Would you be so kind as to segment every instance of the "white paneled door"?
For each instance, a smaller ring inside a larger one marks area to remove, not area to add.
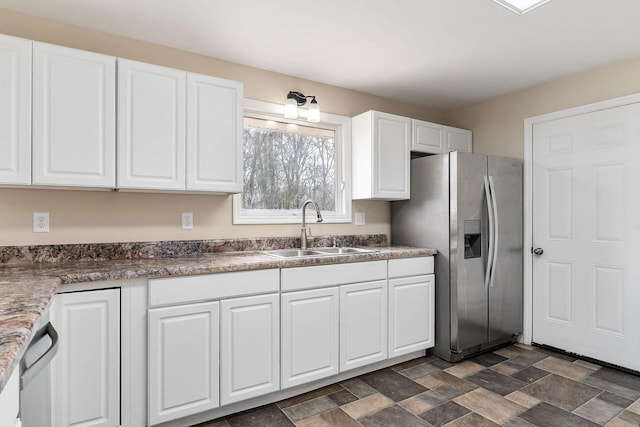
[[[637,305],[640,300],[640,177],[640,104],[631,104],[537,124],[533,128],[533,315],[533,341],[640,371],[640,310]]]

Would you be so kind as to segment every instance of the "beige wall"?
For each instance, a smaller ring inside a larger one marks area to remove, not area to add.
[[[474,152],[493,154],[523,158],[524,154],[524,119],[543,114],[640,92],[640,57],[611,64],[503,96],[447,113],[445,119],[448,124],[472,130]]]
[[[300,227],[295,224],[266,226],[232,225],[231,197],[225,196],[117,193],[107,192],[64,190],[0,189],[0,246],[8,245],[196,239],[243,237],[296,236]],[[443,114],[435,110],[404,104],[357,92],[244,66],[161,46],[32,17],[0,9],[0,32],[5,34],[207,74],[244,82],[246,98],[278,103],[283,102],[289,90],[296,90],[316,96],[323,111],[349,116],[372,109],[438,122],[443,121]],[[314,234],[352,234],[389,233],[389,204],[385,202],[362,201],[354,203],[353,210],[366,212],[366,226],[354,226],[350,224],[319,224],[310,226]],[[32,229],[32,215],[34,211],[51,212],[51,233],[33,234]],[[194,212],[194,229],[186,232],[180,229],[180,212]]]

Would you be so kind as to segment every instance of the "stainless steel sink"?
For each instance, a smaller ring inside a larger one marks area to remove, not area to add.
[[[366,253],[375,252],[375,250],[349,247],[332,247],[330,248],[316,248],[317,251],[327,254],[349,254]]]
[[[266,251],[262,252],[268,255],[280,258],[288,258],[311,257],[337,255],[342,255],[377,252],[373,249],[369,249],[346,247],[330,247],[328,248],[317,248],[301,250],[303,249],[285,249]]]
[[[323,253],[318,251],[306,249],[307,250],[295,249],[284,249],[280,250],[264,251],[265,254],[281,258],[291,258],[300,257],[317,256],[326,255]]]

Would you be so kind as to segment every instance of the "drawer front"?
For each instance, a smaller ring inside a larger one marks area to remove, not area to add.
[[[175,304],[225,298],[242,295],[278,292],[280,276],[277,268],[267,270],[259,270],[202,275],[154,279],[149,280],[149,307],[170,304]]]
[[[428,257],[419,257],[399,259],[392,259],[387,262],[389,262],[388,267],[389,267],[388,274],[389,278],[433,274],[434,272],[434,256]]]
[[[386,261],[382,260],[380,261],[374,261],[355,263],[336,264],[282,269],[282,291],[287,291],[308,289],[354,283],[386,279],[387,275],[387,268]]]

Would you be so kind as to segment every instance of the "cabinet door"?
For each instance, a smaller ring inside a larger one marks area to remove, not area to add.
[[[385,360],[387,356],[387,280],[377,281],[340,286],[340,372],[375,362]]]
[[[35,42],[33,46],[33,157],[32,184],[37,185],[52,185],[114,188],[115,182],[115,57]]]
[[[219,302],[208,302],[155,309],[148,310],[149,334],[148,372],[149,396],[149,424],[153,425],[218,407],[219,403]]]
[[[242,83],[196,74],[189,73],[187,79],[187,163],[186,168],[187,178],[186,189],[190,190],[232,193],[242,192],[243,187],[243,141],[242,137],[243,115],[242,103],[243,97],[243,88]]]
[[[23,184],[27,185],[31,183],[31,93],[32,41],[0,35],[0,154],[0,184]]]
[[[393,200],[406,199],[410,198],[410,169],[411,119],[386,113],[374,112],[374,169],[373,174],[374,198]]]
[[[169,190],[185,190],[185,150],[186,72],[139,62],[118,59],[118,188]]]
[[[444,146],[445,140],[444,133],[445,135],[444,126],[428,122],[412,119],[412,141],[411,150],[417,152],[432,154],[439,154],[445,152]]]
[[[389,280],[389,357],[394,357],[434,346],[434,275],[426,275],[406,278]]]
[[[279,331],[279,294],[268,294],[256,296],[231,299],[221,301],[220,358],[220,369],[221,405],[227,404],[279,390],[280,386]]]
[[[334,375],[339,373],[339,294],[338,287],[333,287],[313,290],[285,293],[281,295],[282,309],[282,389]]]
[[[467,130],[449,127],[445,127],[445,152],[455,151],[472,152],[472,132]]]
[[[104,290],[60,294],[55,297],[52,323],[59,333],[59,350],[51,363],[52,383],[52,425],[59,427],[74,426],[99,426],[112,427],[120,424],[120,289]]]

